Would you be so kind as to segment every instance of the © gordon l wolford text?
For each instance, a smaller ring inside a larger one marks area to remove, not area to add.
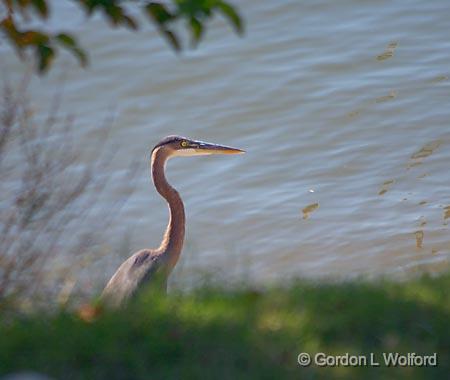
[[[391,352],[378,354],[372,353],[364,355],[357,355],[346,353],[339,355],[332,355],[320,352],[315,354],[304,353],[300,353],[297,358],[297,361],[300,366],[304,366],[315,365],[321,367],[354,367],[365,366],[376,367],[380,366],[395,367],[434,367],[438,365],[438,359],[437,352],[429,355],[420,355],[413,352],[411,353],[399,353]]]

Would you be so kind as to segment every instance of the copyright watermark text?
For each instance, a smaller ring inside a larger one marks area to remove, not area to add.
[[[357,355],[346,353],[339,355],[330,355],[322,352],[311,354],[303,352],[297,355],[297,361],[300,366],[306,366],[313,365],[321,367],[376,367],[380,366],[393,367],[432,367],[437,366],[438,362],[437,352],[430,355],[421,355],[414,353],[401,354],[393,352],[377,354],[372,353],[364,355]]]

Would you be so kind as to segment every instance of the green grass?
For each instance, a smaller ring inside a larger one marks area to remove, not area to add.
[[[297,282],[288,287],[269,289],[261,293],[246,289],[234,290],[204,288],[187,295],[172,294],[166,297],[145,296],[122,311],[106,313],[93,323],[86,323],[66,311],[52,316],[30,315],[25,317],[7,318],[0,322],[0,376],[17,370],[34,370],[61,379],[350,379],[370,378],[375,379],[446,379],[450,371],[450,273],[436,278],[425,277],[401,283],[383,281],[375,283],[355,282],[343,284],[316,285],[311,283]],[[297,363],[297,355],[301,352],[315,353],[322,352],[332,355],[354,354],[365,355],[372,353],[382,362],[382,352],[414,353],[428,355],[438,352],[438,367],[319,367],[315,365],[300,367]]]

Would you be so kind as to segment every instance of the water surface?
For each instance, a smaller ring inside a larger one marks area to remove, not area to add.
[[[239,40],[223,20],[215,19],[200,47],[177,58],[150,26],[138,34],[104,28],[101,18],[88,22],[74,14],[72,6],[59,1],[55,9],[64,19],[64,26],[76,32],[91,55],[91,67],[82,71],[68,55],[62,58],[49,76],[33,81],[31,91],[38,95],[36,110],[46,110],[64,72],[66,76],[64,108],[76,116],[79,144],[92,138],[111,108],[116,114],[111,137],[118,147],[111,177],[127,168],[131,160],[146,161],[150,147],[167,134],[179,134],[247,149],[246,156],[178,159],[170,162],[167,176],[185,199],[188,222],[186,247],[181,262],[184,274],[197,269],[219,270],[223,276],[248,277],[258,282],[296,277],[338,277],[447,270],[450,256],[449,218],[450,186],[450,68],[450,2],[438,1],[381,2],[377,1],[306,2],[290,0],[282,2],[247,0],[238,3],[246,22],[246,36]],[[117,254],[112,238],[129,233],[129,251],[158,245],[167,221],[167,209],[148,178],[148,168],[143,166],[136,185],[137,189],[107,233],[104,249],[112,251],[105,259],[105,279],[128,253]],[[26,70],[9,54],[2,54],[2,67],[17,78]],[[104,195],[102,207],[112,207],[121,195],[117,187]]]

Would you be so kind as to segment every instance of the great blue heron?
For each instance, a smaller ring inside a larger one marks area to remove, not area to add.
[[[168,277],[178,261],[183,245],[185,230],[185,215],[183,202],[179,194],[167,181],[164,173],[165,165],[168,159],[179,156],[190,156],[220,154],[239,154],[245,151],[235,148],[193,140],[180,136],[168,136],[158,143],[153,149],[151,155],[151,172],[154,184],[159,193],[168,203],[170,216],[167,228],[160,246],[156,249],[144,249],[137,252],[124,261],[109,281],[104,290],[101,297],[107,304],[113,307],[119,306],[132,297],[143,287],[150,283],[159,290],[166,291]]]

